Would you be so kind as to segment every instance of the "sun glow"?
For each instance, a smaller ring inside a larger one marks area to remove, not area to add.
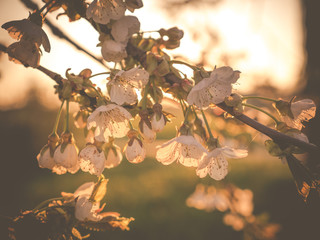
[[[201,62],[203,56],[207,57],[204,68],[211,70],[216,66],[230,65],[234,69],[241,70],[241,74],[239,90],[246,91],[257,84],[263,84],[266,79],[276,87],[287,90],[294,87],[304,64],[303,36],[302,31],[302,15],[299,0],[266,1],[262,4],[248,0],[240,1],[225,0],[213,7],[187,8],[173,16],[169,16],[159,8],[159,1],[144,1],[144,8],[126,14],[137,16],[141,23],[141,31],[147,31],[176,26],[184,30],[185,34],[178,49],[166,52],[194,64]],[[50,54],[44,53],[41,59],[41,64],[64,76],[66,69],[71,68],[70,72],[77,74],[84,68],[90,68],[93,74],[108,71],[104,66],[52,34],[48,28],[44,27],[51,41],[52,49]],[[101,47],[96,47],[99,35],[86,21],[82,20],[70,23],[65,16],[60,17],[57,22],[54,15],[48,17],[72,39],[95,56],[101,57]],[[32,69],[25,69],[21,66],[9,63],[6,58],[1,58],[2,62],[18,75],[26,77],[19,82],[20,89],[16,89],[16,85],[9,79],[9,75],[3,74],[0,86],[0,101],[3,106],[18,101],[18,96],[23,95],[28,88],[23,86],[31,85],[27,76],[32,76],[43,77],[41,73],[32,73]],[[9,2],[2,1],[0,11],[4,22],[25,17],[25,10],[17,0]],[[93,79],[96,84],[104,91],[106,90],[107,74]],[[5,31],[1,30],[0,40],[8,45],[12,42]],[[192,74],[191,69],[182,65],[175,65],[190,78]],[[41,80],[31,80],[34,82],[41,81],[40,85],[46,85],[48,92],[52,90],[52,83],[46,84]],[[17,5],[15,14],[7,14],[13,5]],[[54,94],[46,94],[46,97],[55,98]],[[154,33],[153,37],[157,37],[159,33]],[[111,63],[109,67],[115,67]]]

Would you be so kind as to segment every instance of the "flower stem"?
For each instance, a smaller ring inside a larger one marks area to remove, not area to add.
[[[190,105],[188,108],[187,106],[187,109],[185,113],[184,122],[185,125],[188,121],[188,117],[191,107]]]
[[[158,99],[156,90],[155,81],[153,77],[152,79],[153,90],[154,96],[154,100],[157,104],[158,103]]]
[[[202,115],[206,126],[207,130],[209,134],[209,137],[212,139],[214,139],[214,136],[213,136],[208,122],[203,110],[201,110]]]
[[[171,60],[170,62],[171,66],[173,64],[180,64],[185,65],[192,69],[193,70],[199,69],[197,68],[199,67],[193,66],[192,65],[182,61],[178,60]]]
[[[42,202],[35,207],[32,211],[34,212],[38,210],[49,203],[56,200],[61,200],[64,198],[62,197],[58,197],[54,198],[48,199]]]
[[[58,112],[54,126],[51,134],[54,135],[58,134],[57,133],[57,130],[61,114],[63,105],[64,105],[64,100],[62,100],[62,102]]]
[[[241,98],[243,99],[241,100],[250,99],[257,99],[264,100],[268,101],[277,102],[278,100],[270,98],[257,96],[246,96]]]
[[[180,99],[180,103],[182,111],[183,111],[183,115],[185,116],[185,110],[186,112],[185,107],[182,101],[184,100]]]
[[[110,74],[110,72],[104,72],[100,73],[94,74],[87,78],[89,79],[93,77],[100,76],[98,75]]]
[[[69,132],[69,99],[67,99],[66,102],[66,121],[65,128],[64,132]]]
[[[42,7],[42,8],[37,11],[41,13],[47,6],[48,6],[54,1],[52,0],[48,2]],[[51,8],[54,6],[49,7]]]
[[[129,121],[130,129],[133,130],[134,130],[133,126],[130,120]]]
[[[141,101],[142,109],[146,109],[147,101],[147,96],[149,91],[150,85],[150,81],[149,81],[145,88],[144,93],[144,95]]]
[[[242,103],[243,106],[249,107],[259,111],[265,114],[274,120],[275,124],[278,125],[279,121],[271,114],[260,108],[256,106],[249,104]]]

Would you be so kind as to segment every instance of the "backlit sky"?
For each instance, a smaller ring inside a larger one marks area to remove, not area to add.
[[[192,64],[200,61],[202,52],[205,52],[209,60],[204,67],[208,70],[213,69],[215,65],[220,66],[228,64],[233,68],[242,72],[238,89],[245,91],[256,84],[261,84],[267,79],[273,85],[283,90],[293,89],[299,78],[301,70],[304,66],[303,31],[301,6],[299,0],[225,0],[215,6],[205,5],[197,7],[185,7],[184,11],[178,12],[181,8],[174,10],[175,14],[163,12],[163,1],[149,0],[144,2],[145,7],[134,12],[141,22],[141,30],[146,31],[177,26],[185,31],[185,35],[178,50],[170,51],[174,55],[178,54],[188,59]],[[26,69],[22,66],[9,62],[6,55],[1,55],[0,60],[1,79],[0,84],[0,108],[18,107],[22,105],[26,94],[32,84],[37,86],[43,93],[42,98],[44,104],[50,107],[57,107],[52,87],[54,83],[39,71],[32,69]],[[44,28],[51,42],[51,53],[44,52],[40,64],[64,76],[65,70],[71,67],[71,72],[78,73],[85,68],[91,68],[94,74],[107,70],[63,41],[59,40],[53,36],[48,28]],[[74,40],[96,55],[100,55],[100,47],[95,47],[98,42],[98,34],[89,25],[86,21],[80,21],[69,23],[67,17],[62,16],[56,22],[55,14],[49,18]],[[0,24],[13,20],[18,20],[28,17],[28,12],[18,0],[1,0],[0,5]],[[0,42],[7,46],[14,41],[8,35],[5,30],[0,29]],[[96,78],[97,83],[104,83],[103,79]],[[196,42],[191,38],[196,35]],[[36,1],[40,6],[41,0]],[[133,14],[127,11],[128,16]],[[229,59],[225,56],[234,57]]]

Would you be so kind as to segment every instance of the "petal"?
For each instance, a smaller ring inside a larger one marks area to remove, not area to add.
[[[227,175],[228,171],[228,162],[225,157],[221,154],[216,157],[217,158],[212,159],[212,160],[208,166],[208,172],[211,178],[215,179],[216,180],[220,180],[224,178]]]
[[[222,153],[227,157],[230,158],[242,158],[247,157],[248,153],[249,152],[245,149],[236,149],[226,146],[221,148],[220,148]]]
[[[168,165],[172,163],[179,158],[179,153],[177,147],[178,143],[173,139],[171,140],[157,147],[158,149],[156,155],[156,159],[160,162],[165,165]]]

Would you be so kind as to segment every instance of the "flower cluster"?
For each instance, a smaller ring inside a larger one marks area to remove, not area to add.
[[[143,7],[142,1],[132,1],[132,0],[124,2],[121,0],[95,0],[90,3],[88,9],[87,7],[86,15],[88,19],[92,19],[95,23],[107,25],[108,31],[106,32],[100,32],[101,50],[102,55],[105,60],[108,61],[118,62],[127,57],[126,46],[130,37],[135,33],[138,33],[140,29],[140,23],[138,19],[134,16],[124,16],[126,9],[128,9],[133,12],[134,10]]]
[[[227,187],[223,189],[218,189],[213,186],[206,186],[202,184],[198,184],[194,192],[186,199],[186,206],[195,208],[199,210],[204,210],[208,212],[214,211],[215,209],[221,212],[226,212],[223,218],[223,222],[227,225],[231,226],[235,231],[243,231],[254,239],[258,236],[263,236],[263,239],[273,239],[279,230],[279,224],[271,224],[260,220],[257,216],[253,215],[253,194],[251,190],[247,189],[241,189],[232,185],[225,186]]]

